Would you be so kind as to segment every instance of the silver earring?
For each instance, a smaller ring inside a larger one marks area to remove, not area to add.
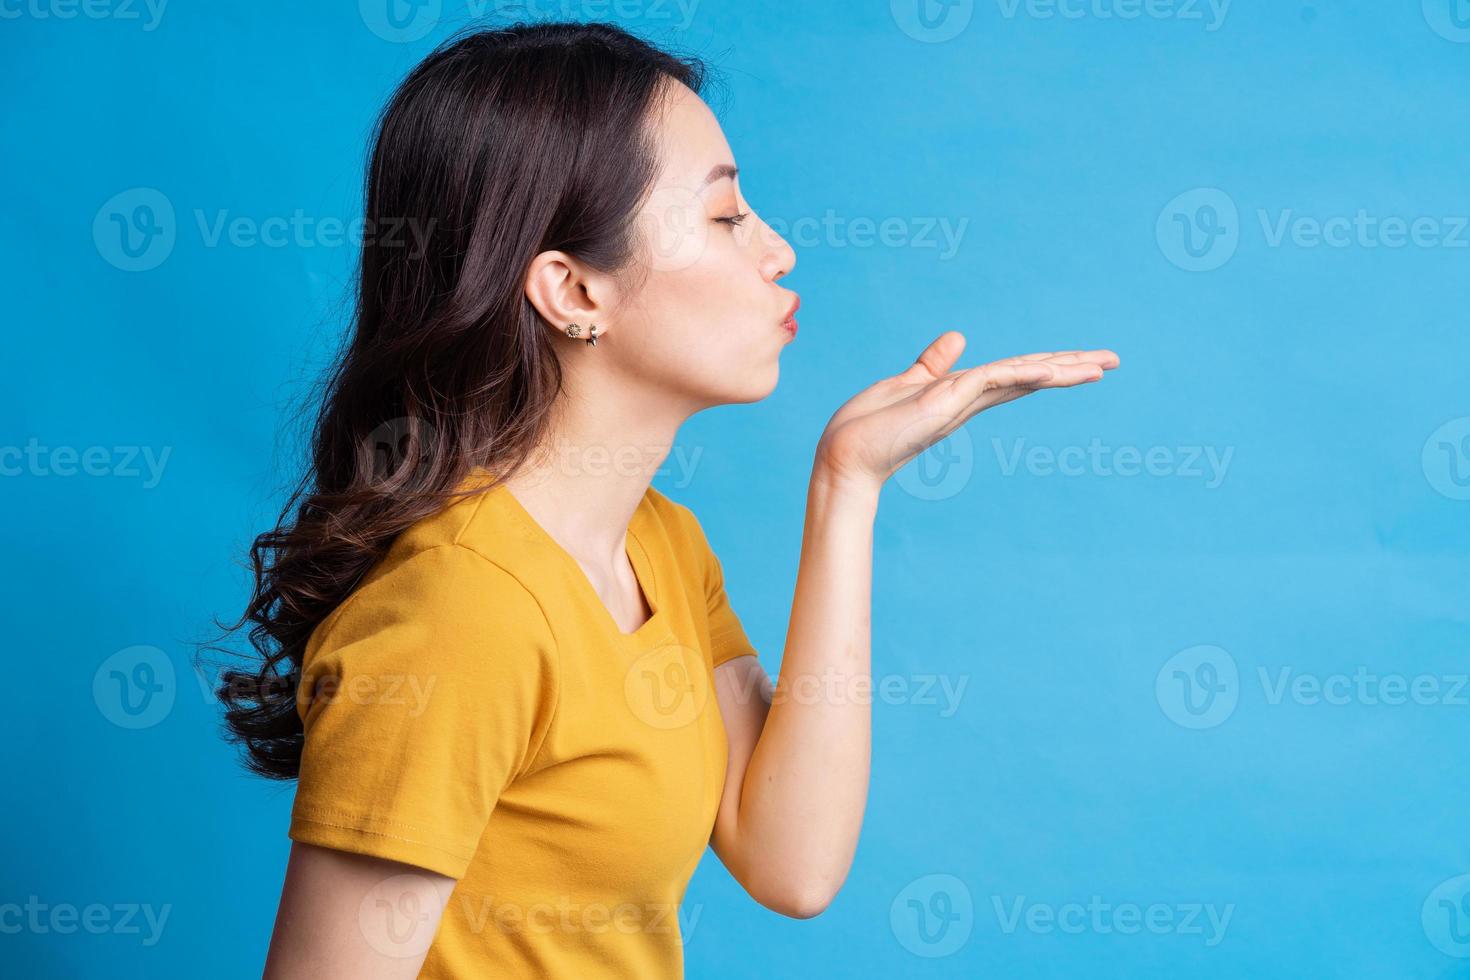
[[[590,346],[596,346],[597,327],[594,323],[590,327],[590,332],[586,342]]]
[[[567,335],[572,338],[579,337],[581,328],[577,323],[569,323],[567,330]]]

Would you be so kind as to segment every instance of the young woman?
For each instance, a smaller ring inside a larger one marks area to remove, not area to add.
[[[797,295],[781,284],[796,257],[741,195],[734,156],[700,92],[703,71],[606,24],[544,24],[467,34],[433,52],[402,84],[379,121],[366,184],[368,227],[416,229],[364,245],[354,329],[324,393],[310,470],[274,529],[255,540],[256,590],[243,618],[261,663],[223,675],[228,727],[257,773],[299,781],[289,831],[293,844],[265,973],[270,977],[677,977],[683,974],[678,904],[707,844],[757,902],[794,918],[822,912],[846,879],[858,837],[869,779],[869,708],[862,698],[823,696],[868,680],[871,535],[881,486],[899,467],[982,410],[1040,389],[1094,382],[1119,361],[1109,350],[1037,354],[955,371],[965,337],[945,331],[908,368],[853,397],[830,419],[815,448],[797,583],[778,684],[772,686],[725,595],[720,565],[693,513],[649,485],[684,420],[711,405],[759,401],[775,387],[781,350],[795,337]]]

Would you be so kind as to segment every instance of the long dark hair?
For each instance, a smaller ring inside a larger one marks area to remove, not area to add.
[[[671,80],[701,92],[706,68],[692,57],[675,57],[609,23],[539,23],[465,32],[438,47],[403,80],[377,121],[366,179],[364,236],[353,325],[321,388],[311,436],[311,462],[271,530],[256,536],[250,549],[254,591],[240,620],[223,628],[227,637],[250,623],[248,664],[221,671],[219,688],[227,737],[243,746],[245,767],[269,778],[297,777],[304,740],[296,699],[303,655],[314,628],[345,599],[404,529],[450,503],[475,464],[502,476],[527,461],[542,440],[563,381],[551,332],[523,293],[523,278],[536,253],[559,249],[606,273],[627,270],[637,244],[636,214],[657,175],[657,151],[649,124],[656,101]]]

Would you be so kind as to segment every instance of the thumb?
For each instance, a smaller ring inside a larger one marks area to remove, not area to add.
[[[965,336],[957,330],[947,330],[927,346],[914,363],[898,377],[906,381],[915,381],[936,379],[943,376],[950,371],[967,344]]]

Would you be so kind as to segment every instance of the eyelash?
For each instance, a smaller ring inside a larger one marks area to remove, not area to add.
[[[750,212],[743,212],[732,216],[721,217],[714,220],[736,226],[740,225]]]

